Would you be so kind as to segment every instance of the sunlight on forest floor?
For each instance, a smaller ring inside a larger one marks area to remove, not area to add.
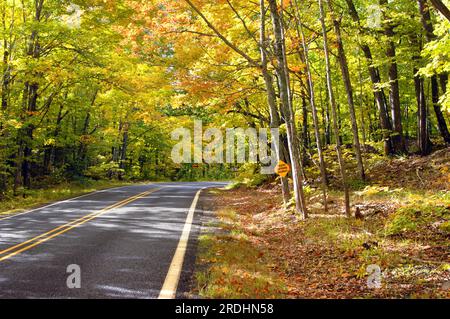
[[[289,211],[281,209],[282,199],[275,183],[256,188],[240,187],[224,191],[215,191],[214,204],[218,209],[217,217],[220,221],[220,227],[227,232],[219,236],[209,235],[201,240],[201,256],[198,262],[207,268],[198,272],[199,290],[195,292],[206,298],[272,298],[276,297],[297,298],[448,298],[450,277],[450,201],[448,163],[450,148],[438,152],[426,158],[392,159],[369,166],[369,182],[352,193],[353,213],[358,207],[365,218],[360,219],[339,217],[343,212],[342,193],[337,189],[329,193],[329,212],[324,213],[319,190],[310,189],[307,193],[311,216],[307,221],[301,221]],[[378,265],[382,270],[381,289],[368,288],[368,265]],[[259,280],[242,274],[249,271],[259,275]]]

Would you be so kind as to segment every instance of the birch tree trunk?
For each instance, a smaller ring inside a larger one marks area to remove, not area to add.
[[[284,110],[286,108],[292,107],[289,95],[288,93],[287,96],[283,96],[281,106],[282,104],[282,112],[286,119],[286,127],[287,125],[289,156],[292,163],[292,173],[294,184],[294,192],[295,196],[296,210],[301,213],[303,218],[307,218],[307,213],[303,190],[303,179],[300,172],[300,165],[299,161],[300,157],[298,145],[295,135],[295,122],[292,127],[293,114],[290,116],[286,116]],[[258,62],[253,59],[247,54],[231,42],[216,28],[212,24],[193,2],[189,0],[184,0],[200,17],[205,23],[218,37],[224,43],[235,52],[244,58],[252,66],[257,68],[261,71],[262,67]],[[274,93],[273,85],[269,85],[269,90],[268,94]],[[269,101],[277,101],[274,98],[268,96]],[[290,89],[288,83],[286,83],[287,89],[289,94]],[[266,77],[269,82],[274,81],[270,78]],[[281,148],[279,153],[281,154],[284,148]],[[277,8],[276,1],[272,1]],[[287,95],[285,91],[282,91],[283,95]],[[286,65],[282,68],[286,71]],[[278,12],[275,9],[275,11],[278,16]],[[287,99],[287,105],[286,102],[286,97]]]
[[[351,120],[354,148],[356,156],[359,174],[360,178],[364,181],[366,179],[364,166],[362,157],[361,152],[361,148],[356,114],[355,110],[355,106],[353,92],[353,88],[350,76],[347,59],[342,39],[341,31],[340,27],[340,23],[337,19],[335,14],[333,5],[332,0],[327,0],[328,7],[332,16],[334,28],[338,49],[338,59],[340,66],[344,84],[346,90],[350,116]]]
[[[345,209],[347,217],[351,217],[350,202],[350,198],[349,191],[347,183],[346,170],[341,148],[341,143],[339,137],[339,129],[337,111],[336,101],[334,95],[331,73],[330,56],[328,45],[328,39],[324,14],[325,16],[322,0],[318,0],[319,2],[320,14],[320,20],[322,28],[324,47],[325,58],[326,66],[326,72],[328,91],[331,107],[333,120],[333,124],[334,132],[336,140],[336,148],[340,169],[341,175],[343,182],[344,191],[345,197]]]
[[[299,29],[298,31],[301,39],[304,55],[305,66],[308,82],[309,91],[310,95],[310,101],[312,112],[313,123],[314,127],[316,142],[319,158],[319,164],[321,175],[322,181],[321,181],[324,200],[324,210],[328,211],[327,198],[328,178],[326,168],[323,152],[319,126],[318,114],[316,106],[315,93],[314,83],[313,83],[310,65],[309,60],[309,50],[308,48],[300,19],[300,14],[297,2],[295,2],[297,16]]]
[[[276,93],[273,84],[273,77],[270,73],[268,69],[267,44],[266,41],[266,29],[265,25],[266,21],[266,10],[264,0],[260,0],[260,13],[261,17],[260,34],[260,40],[261,62],[262,67],[261,69],[264,80],[267,93],[267,98],[270,114],[270,124],[271,128],[279,128],[281,121],[278,110]],[[290,193],[288,181],[287,177],[281,177],[281,185],[284,203],[286,206],[290,199]],[[282,155],[280,148],[275,144],[275,148],[277,159],[280,160]]]
[[[303,178],[301,174],[300,163],[300,149],[298,144],[294,113],[291,96],[290,81],[287,64],[285,49],[285,41],[281,17],[278,11],[277,0],[268,0],[271,13],[272,20],[275,39],[274,51],[277,62],[276,69],[280,90],[280,96],[282,109],[282,113],[285,118],[288,138],[289,150],[291,160],[293,181],[296,206],[296,210],[301,213],[301,214],[304,219],[308,216],[303,190]]]

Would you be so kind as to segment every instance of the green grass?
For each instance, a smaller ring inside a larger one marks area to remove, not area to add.
[[[357,219],[339,218],[316,218],[307,220],[303,228],[306,239],[318,244],[331,245],[342,250],[344,253],[360,247],[366,242],[375,238],[375,236],[366,222]]]
[[[261,186],[268,181],[268,179],[267,175],[257,174],[256,174],[249,177],[242,178],[242,177],[228,185],[226,187],[227,190],[239,189],[241,187],[252,188],[256,188],[260,186]]]
[[[361,190],[352,194],[352,199],[355,201],[374,201],[391,202],[396,203],[400,206],[417,205],[429,205],[433,206],[438,205],[450,205],[450,191],[431,191],[420,189],[396,188],[392,188],[385,186],[380,186],[374,185],[372,186],[368,186]],[[339,193],[338,195],[343,193]]]
[[[450,233],[450,221],[447,221],[443,223],[439,226],[441,230],[448,233],[449,235]]]
[[[400,208],[397,212],[390,216],[386,226],[386,235],[397,235],[410,232],[416,232],[425,227],[428,227],[434,223],[440,221],[448,223],[450,219],[450,210],[444,206],[437,206],[427,204],[423,205],[412,205]],[[445,230],[446,226],[442,229]]]
[[[39,189],[25,190],[21,196],[14,196],[10,195],[0,201],[0,216],[8,215],[20,212],[25,209],[27,209],[53,202],[67,199],[75,197],[95,191],[115,187],[126,185],[130,183],[115,181],[103,180],[99,181],[89,180],[82,180],[82,181],[62,183],[51,188]]]
[[[386,222],[384,235],[398,235],[415,232],[419,232],[437,222],[442,223],[441,229],[445,231],[447,227],[450,216],[450,192],[444,191],[431,191],[401,188],[393,189],[388,187],[372,186],[367,186],[361,191],[355,193],[354,200],[361,201],[388,202],[398,207],[394,213],[390,215]]]

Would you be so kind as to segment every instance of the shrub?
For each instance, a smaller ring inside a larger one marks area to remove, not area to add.
[[[420,228],[426,227],[441,219],[448,220],[450,219],[450,212],[448,208],[441,206],[419,205],[421,206],[409,206],[401,208],[389,218],[386,227],[386,235],[397,235],[409,232],[416,231]],[[449,223],[447,222],[443,224]]]
[[[96,166],[89,167],[85,172],[85,176],[89,177],[96,180],[107,179],[105,178],[115,177],[119,176],[124,173],[124,170],[119,168],[119,164],[115,162],[109,162],[107,163],[102,163]]]

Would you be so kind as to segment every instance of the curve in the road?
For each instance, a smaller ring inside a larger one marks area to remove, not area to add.
[[[201,189],[211,187],[221,187],[226,183],[161,183],[148,185],[135,185],[101,191],[67,201],[56,203],[0,221],[0,294],[0,298],[159,298],[162,288],[169,278],[173,278],[169,297],[179,296],[177,285],[180,291],[185,288],[187,269],[192,269],[195,252],[195,239],[199,226],[198,220],[200,209],[196,208]],[[80,265],[82,284],[80,289],[69,289],[66,284],[68,274],[67,267],[73,264]],[[179,279],[180,274],[184,280]]]

